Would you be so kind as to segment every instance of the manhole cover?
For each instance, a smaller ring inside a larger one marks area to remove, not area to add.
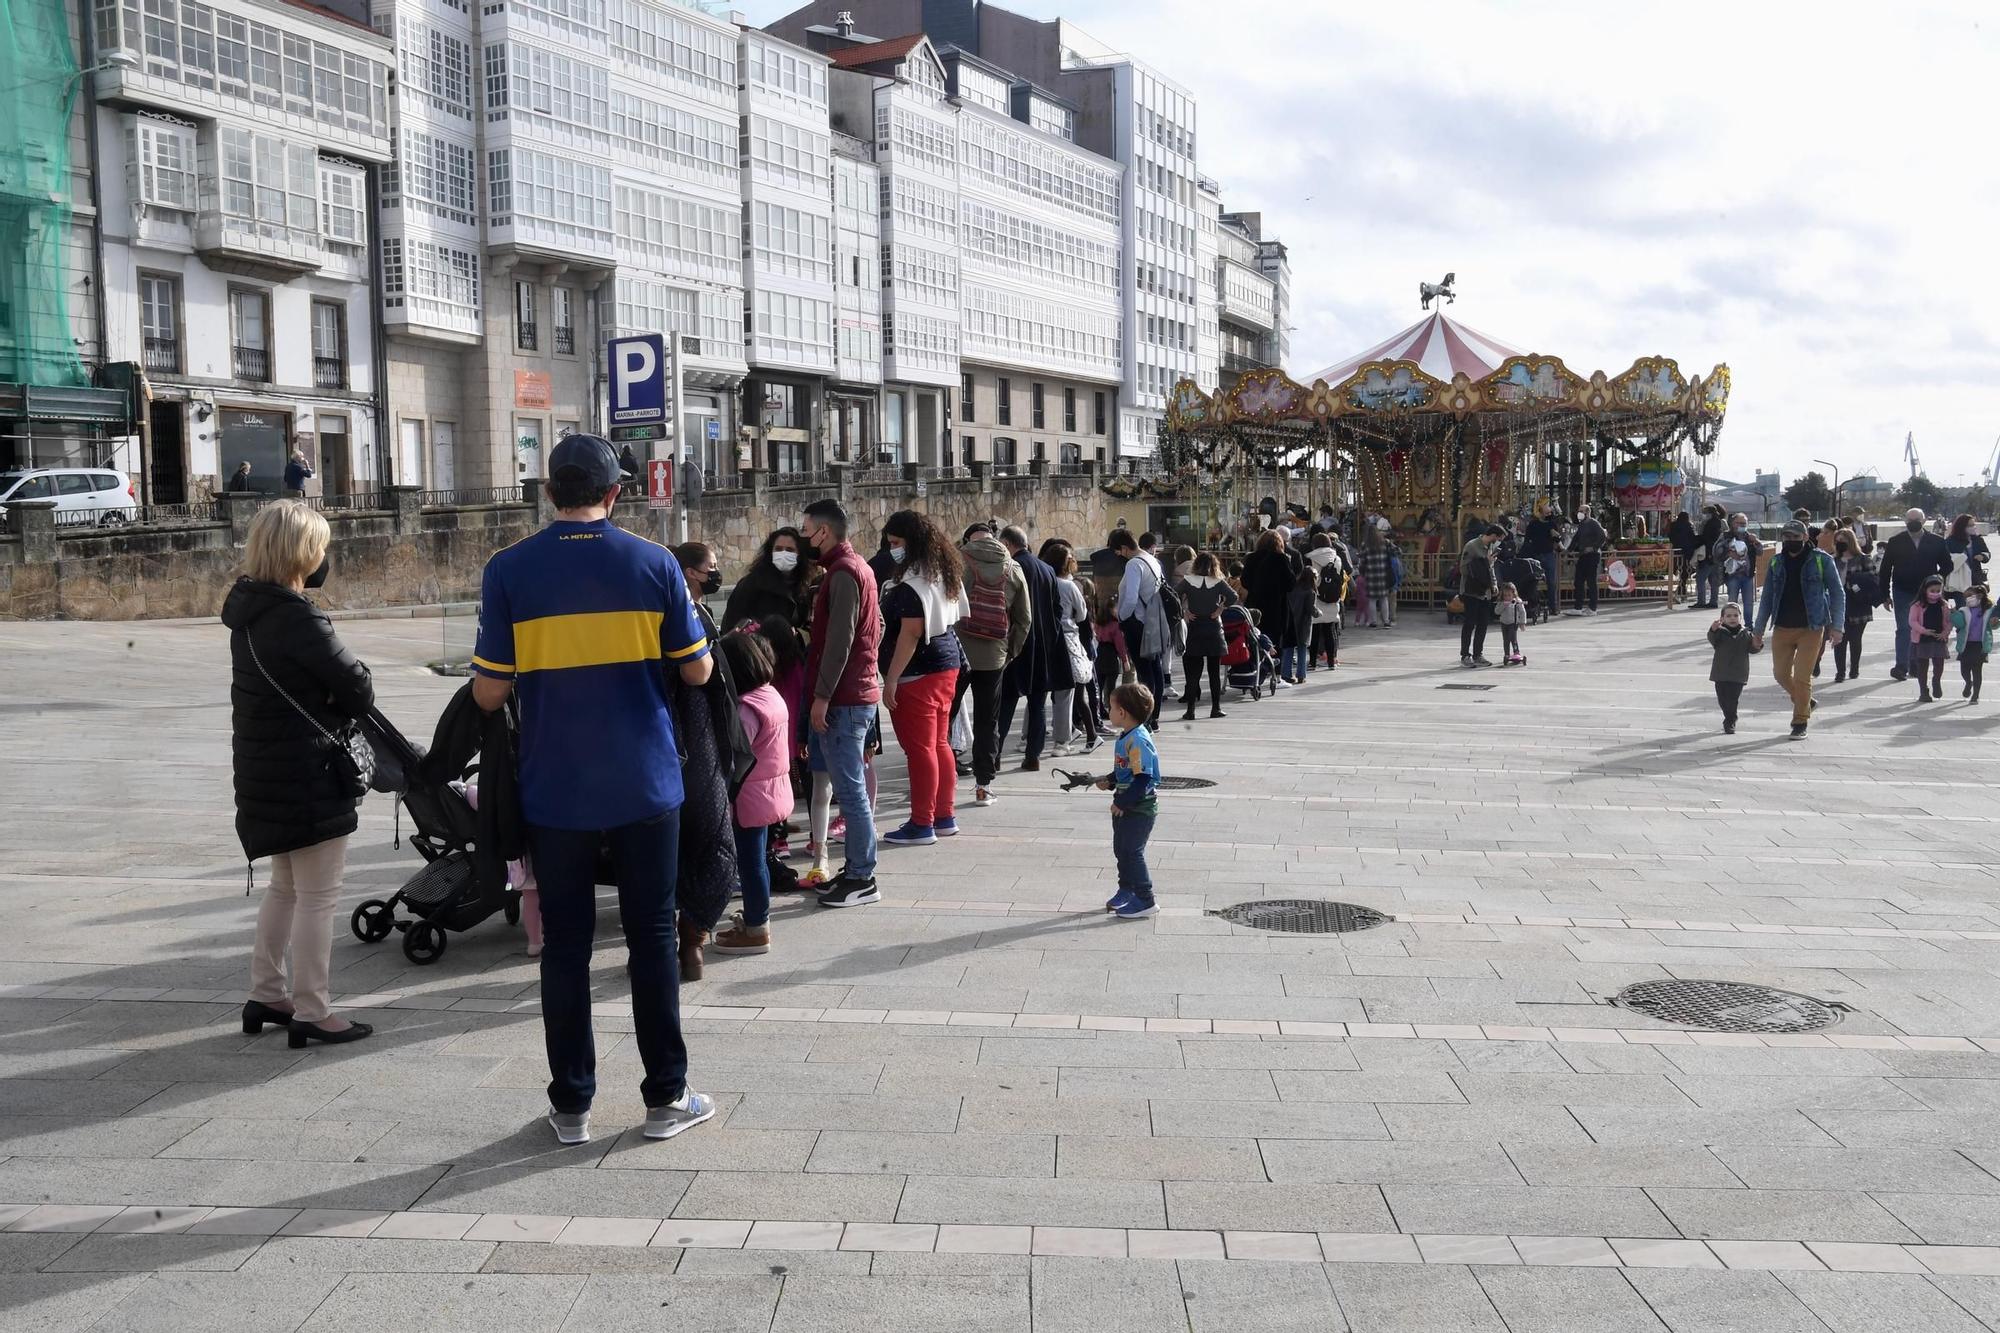
[[[1202,778],[1169,775],[1159,779],[1157,786],[1163,789],[1174,790],[1186,790],[1212,788],[1217,785],[1215,781]]]
[[[1845,1007],[1812,997],[1755,984],[1719,981],[1673,979],[1639,982],[1612,996],[1612,1003],[1668,1022],[1722,1032],[1790,1034],[1817,1031],[1839,1023]]]
[[[1373,928],[1393,920],[1392,916],[1364,906],[1322,900],[1280,899],[1240,903],[1206,913],[1240,925],[1261,929],[1294,933],[1345,933]]]
[[[1486,691],[1494,688],[1493,684],[1475,683],[1447,683],[1435,687],[1441,690],[1470,691]]]

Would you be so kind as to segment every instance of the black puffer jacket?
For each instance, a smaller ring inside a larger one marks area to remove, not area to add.
[[[328,617],[299,593],[277,585],[243,578],[233,586],[222,609],[222,622],[232,630],[232,750],[237,832],[247,857],[252,860],[309,847],[356,831],[358,799],[344,794],[341,783],[329,772],[332,746],[266,680],[256,661],[333,735],[369,710],[374,698],[370,672],[339,640]],[[257,660],[253,660],[247,641],[254,638]]]
[[[773,616],[782,616],[795,628],[803,632],[807,625],[810,600],[804,593],[805,580],[780,571],[765,558],[753,563],[731,590],[723,616],[723,629],[733,629],[745,620],[763,621]]]

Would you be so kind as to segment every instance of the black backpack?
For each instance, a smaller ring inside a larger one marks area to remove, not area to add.
[[[1469,556],[1466,561],[1463,579],[1464,596],[1484,598],[1492,593],[1494,587],[1492,559],[1486,556]]]
[[[1344,573],[1338,561],[1330,560],[1320,568],[1317,579],[1316,597],[1319,602],[1330,604],[1339,604],[1342,600],[1345,583]]]

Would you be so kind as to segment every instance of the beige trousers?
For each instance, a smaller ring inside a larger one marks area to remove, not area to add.
[[[329,1017],[330,958],[333,924],[343,876],[348,839],[345,835],[272,858],[271,876],[258,915],[252,965],[250,998],[268,1004],[283,1003],[287,998],[285,955],[289,944],[291,956],[289,996],[297,1019],[313,1024]]]

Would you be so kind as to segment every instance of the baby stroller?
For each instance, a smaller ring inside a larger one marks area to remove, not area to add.
[[[1227,687],[1255,700],[1261,699],[1263,671],[1257,641],[1261,636],[1257,633],[1248,610],[1239,605],[1226,607],[1220,613],[1225,639],[1225,650],[1220,660],[1227,673]]]
[[[482,890],[478,850],[479,820],[465,794],[464,780],[477,773],[476,763],[454,780],[433,780],[426,774],[425,751],[407,739],[379,710],[372,709],[361,725],[378,753],[374,789],[392,795],[411,815],[415,829],[409,841],[426,862],[390,899],[369,899],[356,906],[349,923],[353,934],[364,943],[378,943],[398,931],[403,933],[402,951],[413,964],[434,964],[446,951],[446,931],[462,932],[502,911],[510,925],[519,922],[522,896],[500,875],[498,890]],[[397,920],[397,907],[407,911],[414,920]]]
[[[1256,635],[1255,641],[1258,664],[1258,688],[1262,693],[1275,694],[1278,688],[1280,661],[1279,651],[1269,636],[1259,630]]]

